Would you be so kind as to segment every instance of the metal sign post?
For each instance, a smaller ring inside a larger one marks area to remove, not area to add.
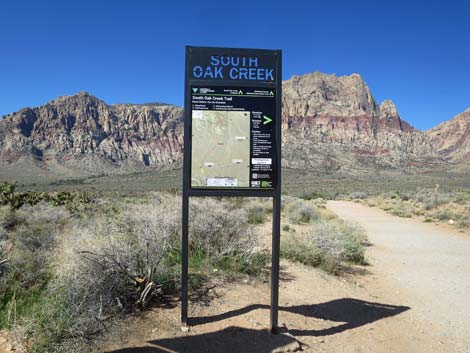
[[[188,256],[189,234],[189,197],[203,196],[273,197],[273,207],[271,289],[271,332],[278,333],[279,271],[281,192],[281,123],[282,55],[280,50],[242,49],[195,47],[187,46],[186,50],[184,136],[183,190],[182,199],[182,295],[181,318],[183,326],[188,324]]]

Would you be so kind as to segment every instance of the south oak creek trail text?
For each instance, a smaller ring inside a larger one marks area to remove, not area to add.
[[[224,56],[223,56],[213,55],[210,58],[210,65],[206,66],[195,65],[192,69],[193,77],[197,79],[219,79],[242,80],[265,81],[274,81],[274,69],[259,67],[259,62],[257,57]]]

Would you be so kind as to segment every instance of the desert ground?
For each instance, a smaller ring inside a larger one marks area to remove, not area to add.
[[[307,352],[452,352],[461,353],[470,351],[470,304],[468,300],[470,264],[470,234],[443,225],[427,224],[415,219],[403,219],[357,203],[342,201],[329,201],[327,207],[341,218],[357,222],[365,228],[371,245],[366,252],[368,264],[363,270],[348,276],[331,276],[317,269],[283,260],[279,318],[281,334],[272,336],[269,331],[269,283],[252,282],[228,284],[216,283],[207,293],[206,301],[194,301],[190,303],[190,326],[182,331],[179,319],[180,308],[177,302],[161,310],[154,310],[137,319],[131,318],[122,324],[121,330],[103,343],[95,352],[122,353],[192,352]],[[269,243],[269,221],[262,226],[266,247]]]

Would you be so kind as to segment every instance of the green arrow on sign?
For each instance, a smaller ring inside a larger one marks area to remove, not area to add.
[[[270,117],[263,115],[263,120],[264,118],[263,125],[269,124],[268,123],[272,122],[272,119]]]

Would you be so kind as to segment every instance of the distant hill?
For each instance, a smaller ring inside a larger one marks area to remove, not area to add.
[[[388,100],[378,104],[360,75],[338,76],[316,72],[295,77],[283,82],[283,165],[287,167],[322,171],[351,173],[358,170],[419,168],[440,165],[455,165],[470,164],[470,110],[426,132],[417,130],[401,118],[393,102]],[[133,172],[158,168],[177,167],[181,165],[183,142],[183,110],[179,107],[161,103],[109,105],[86,92],[81,92],[71,96],[60,97],[40,107],[26,108],[5,116],[0,122],[0,167],[5,170],[21,166],[25,172],[37,173],[40,169],[45,175],[59,171],[61,175],[67,176]]]

